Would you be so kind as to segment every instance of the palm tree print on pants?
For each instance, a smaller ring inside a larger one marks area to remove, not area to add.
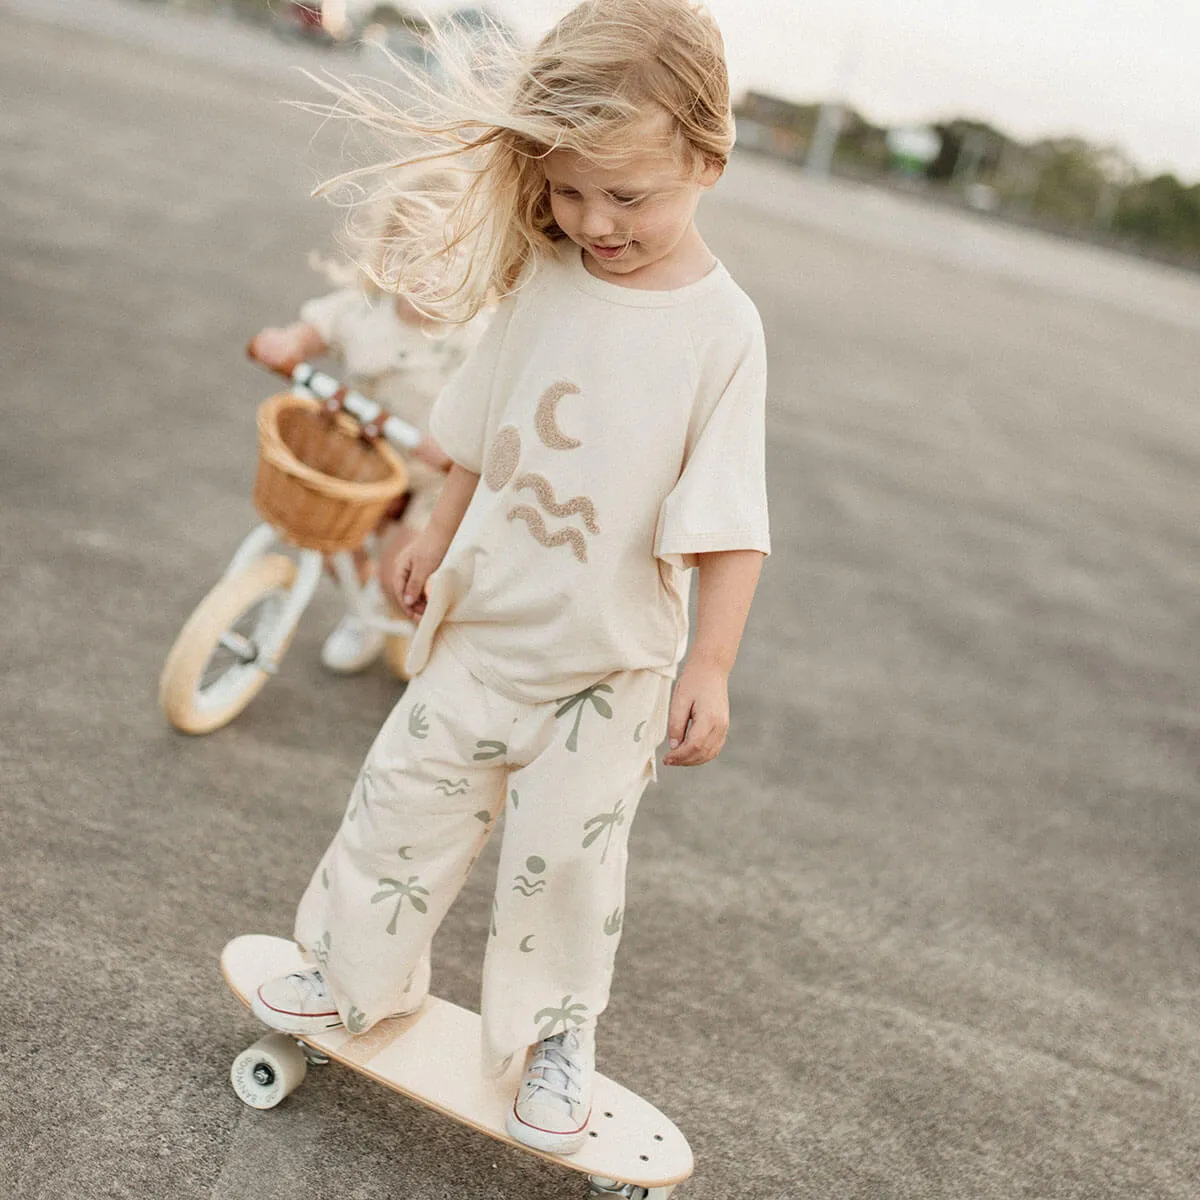
[[[625,814],[623,800],[618,800],[613,810],[592,817],[584,823],[584,829],[588,831],[582,843],[582,848],[587,848],[597,840],[602,833],[607,834],[600,862],[604,863],[610,846],[613,832],[616,827],[624,824]]]
[[[613,716],[612,706],[598,693],[613,694],[613,688],[607,684],[599,683],[588,687],[573,695],[559,700],[560,707],[555,713],[555,719],[561,718],[573,708],[577,711],[574,724],[566,742],[566,749],[574,753],[578,748],[578,734],[584,709],[589,703],[602,718],[611,720]]]
[[[564,1033],[572,1025],[582,1025],[586,1018],[587,1005],[579,1002],[571,1003],[572,997],[568,994],[562,998],[560,1006],[544,1008],[534,1015],[535,1024],[546,1019],[547,1023],[536,1035],[540,1041],[553,1035],[560,1024]]]
[[[396,908],[387,927],[387,933],[395,935],[397,919],[406,899],[417,912],[424,913],[428,911],[426,901],[420,897],[429,895],[429,890],[418,884],[419,876],[415,875],[404,882],[388,878],[379,879],[378,884],[381,889],[371,899],[371,904],[388,899],[397,898]]]

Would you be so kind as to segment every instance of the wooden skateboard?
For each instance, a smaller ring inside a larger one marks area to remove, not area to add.
[[[643,1098],[596,1072],[588,1136],[582,1148],[570,1155],[551,1155],[519,1143],[505,1131],[505,1115],[516,1093],[524,1064],[515,1061],[506,1076],[494,1081],[483,1078],[479,1065],[480,1017],[475,1013],[431,996],[415,1015],[384,1020],[357,1038],[342,1028],[300,1037],[273,1031],[235,1058],[230,1074],[234,1090],[247,1105],[264,1109],[274,1107],[302,1082],[308,1066],[335,1060],[405,1096],[508,1145],[588,1175],[592,1196],[615,1196],[635,1200],[665,1200],[693,1171],[691,1147],[675,1125]],[[260,983],[307,966],[294,942],[273,936],[245,935],[228,942],[221,955],[221,972],[234,995],[248,1007]]]

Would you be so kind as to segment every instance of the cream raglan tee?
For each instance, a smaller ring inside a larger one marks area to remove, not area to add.
[[[478,346],[439,396],[431,417],[431,432],[452,459],[482,478],[442,563],[427,582],[427,607],[411,646],[407,669],[420,672],[438,635],[484,684],[523,703],[563,699],[615,671],[648,669],[671,677],[686,650],[688,573],[697,553],[749,549],[770,553],[764,468],[765,346],[757,310],[720,263],[696,283],[666,292],[621,287],[589,275],[574,244],[566,243],[558,258],[543,262],[499,308]]]
[[[488,319],[484,315],[467,324],[433,336],[400,318],[395,309],[393,297],[368,295],[361,287],[348,286],[306,302],[299,311],[300,319],[313,326],[327,345],[335,349],[352,384],[368,392],[370,397],[418,428],[425,430],[435,398],[478,341]]]

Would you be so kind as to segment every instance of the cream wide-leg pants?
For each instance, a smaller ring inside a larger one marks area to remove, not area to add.
[[[481,1005],[484,1070],[499,1074],[510,1058],[543,1037],[595,1018],[605,1008],[624,914],[628,832],[641,796],[654,773],[654,752],[665,733],[671,686],[668,678],[650,671],[619,672],[559,701],[534,705],[517,703],[479,683],[442,643],[381,728],[356,781],[339,831],[323,857],[299,905],[295,939],[321,966],[348,1031],[356,1034],[412,1004],[405,999],[437,929],[502,813],[505,825],[483,972]]]

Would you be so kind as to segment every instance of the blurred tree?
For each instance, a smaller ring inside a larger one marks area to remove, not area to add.
[[[956,117],[930,126],[941,138],[941,149],[924,171],[929,182],[975,207],[1086,236],[1116,237],[1130,247],[1192,265],[1200,265],[1200,184],[1187,186],[1170,173],[1144,179],[1131,159],[1116,146],[1095,146],[1078,137],[1051,138],[1025,145],[983,121]],[[813,145],[822,105],[793,102],[764,93],[747,92],[735,107],[740,146],[803,164]],[[890,172],[886,132],[849,107],[839,106],[834,169],[841,173],[883,179]]]
[[[1030,148],[1041,159],[1037,185],[1032,198],[1032,210],[1037,215],[1048,218],[1068,228],[1079,229],[1090,227],[1094,222],[1098,203],[1108,184],[1102,155],[1088,143],[1079,138],[1045,139]]]
[[[1137,243],[1150,247],[1171,247],[1182,252],[1194,261],[1200,259],[1200,184],[1185,187],[1174,174],[1161,174],[1153,178],[1141,180],[1124,189],[1118,199],[1112,223],[1114,231],[1128,236]]]

